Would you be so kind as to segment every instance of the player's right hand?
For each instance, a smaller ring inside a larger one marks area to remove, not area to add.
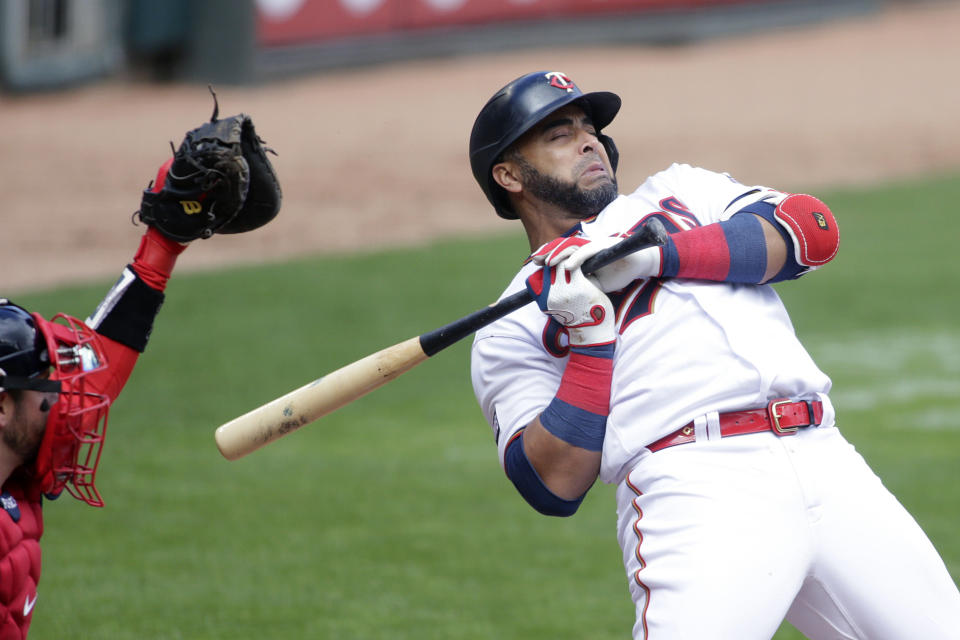
[[[598,270],[592,274],[601,290],[605,292],[618,291],[628,286],[635,280],[659,276],[662,270],[662,252],[660,247],[650,247],[630,254]],[[553,267],[563,261],[568,270],[578,270],[585,261],[602,251],[621,242],[624,238],[617,236],[592,240],[582,237],[559,238],[540,247],[531,257],[534,263]]]
[[[542,311],[567,328],[571,346],[587,347],[613,343],[616,339],[615,315],[612,303],[599,287],[593,278],[584,274],[580,268],[568,269],[565,261],[553,266],[545,266],[527,279],[526,285]]]

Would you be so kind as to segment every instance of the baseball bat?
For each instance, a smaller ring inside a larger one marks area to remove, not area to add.
[[[392,380],[432,356],[485,326],[534,300],[530,292],[525,289],[497,302],[437,329],[386,348],[347,365],[265,404],[218,427],[214,439],[220,452],[227,460],[236,460],[352,402]],[[666,228],[655,218],[651,218],[639,231],[585,261],[581,270],[589,274],[635,251],[664,244],[667,237]]]

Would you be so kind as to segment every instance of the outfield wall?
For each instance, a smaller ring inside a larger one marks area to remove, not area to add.
[[[270,77],[286,73],[425,57],[443,57],[544,46],[630,43],[675,44],[775,27],[793,26],[875,11],[883,4],[882,0],[256,0],[255,43],[251,70],[253,77]]]
[[[694,11],[704,8],[735,5],[759,5],[782,4],[776,0],[498,0],[257,0],[257,42],[265,46],[271,46],[339,39],[352,36],[445,28],[509,23],[523,21],[569,19],[615,15],[628,16],[666,10]]]
[[[122,67],[124,57],[122,31],[121,0],[0,0],[0,86],[14,89],[29,90],[56,88],[90,80],[113,72]]]
[[[630,43],[674,44],[765,29],[806,24],[878,10],[885,0],[162,0],[1,0],[0,5],[0,85],[7,90],[22,91],[57,88],[123,74],[157,80],[182,80],[222,84],[249,84],[287,75],[415,58],[455,56],[542,46]]]

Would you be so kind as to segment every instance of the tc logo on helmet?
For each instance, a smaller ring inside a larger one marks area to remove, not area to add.
[[[572,80],[565,74],[561,72],[549,72],[544,75],[549,81],[550,85],[557,88],[566,90],[568,92],[573,92],[576,87]]]

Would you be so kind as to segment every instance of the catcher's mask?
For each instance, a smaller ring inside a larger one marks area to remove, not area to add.
[[[57,401],[50,407],[45,431],[35,461],[26,461],[27,468],[42,493],[49,498],[59,497],[65,487],[72,496],[93,506],[103,506],[103,502],[94,484],[96,471],[105,434],[110,398],[90,387],[88,377],[94,373],[102,373],[108,366],[98,335],[78,319],[59,313],[49,322],[36,313],[30,313],[5,299],[0,299],[0,391],[11,389],[25,389],[59,394]]]
[[[512,210],[505,192],[492,178],[492,167],[502,160],[502,154],[527,131],[551,113],[568,104],[577,103],[592,119],[598,133],[597,137],[606,150],[615,173],[619,155],[612,138],[599,132],[615,118],[622,102],[618,95],[608,92],[584,93],[562,72],[538,71],[517,78],[498,91],[486,104],[477,116],[471,133],[469,153],[473,175],[499,216],[508,219],[518,219],[517,214]]]

